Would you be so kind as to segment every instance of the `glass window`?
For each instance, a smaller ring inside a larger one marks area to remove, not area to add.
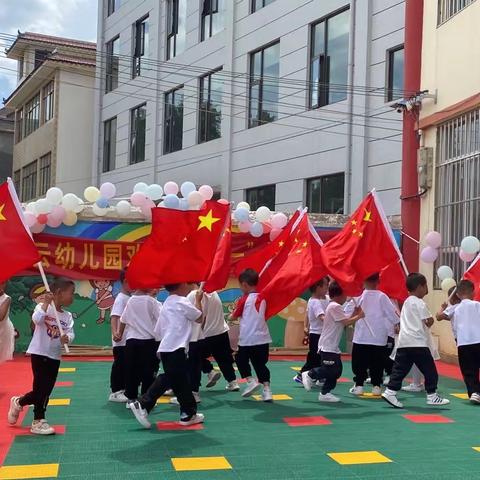
[[[345,177],[344,173],[312,178],[307,181],[307,206],[310,213],[335,214],[343,214],[344,210],[344,189]]]
[[[476,1],[474,0],[438,0],[438,15],[437,24],[440,25],[448,20],[462,10],[470,5]]]
[[[252,5],[251,7],[252,13],[255,12],[274,2],[276,0],[252,0]]]
[[[103,162],[103,173],[113,170],[115,168],[116,148],[117,124],[117,118],[115,117],[111,119],[104,122],[104,139]]]
[[[50,52],[47,50],[35,50],[34,65],[35,69],[39,67],[47,58]]]
[[[387,52],[388,59],[387,60],[387,66],[388,70],[387,75],[387,87],[386,98],[388,102],[396,99],[403,98],[404,82],[404,45],[392,49]]]
[[[222,104],[223,82],[221,70],[208,74],[200,79],[199,108],[199,124],[198,141],[201,143],[220,138],[221,134]]]
[[[187,0],[168,0],[167,23],[167,60],[177,56],[185,50],[186,36],[186,14]]]
[[[249,204],[252,211],[256,210],[261,206],[267,206],[270,210],[275,211],[276,203],[275,195],[276,191],[276,185],[267,185],[246,190],[246,200]]]
[[[13,178],[15,189],[19,198],[21,197],[21,170],[18,170],[14,172],[14,178]]]
[[[40,94],[37,94],[34,98],[27,103],[25,107],[25,125],[24,129],[25,133],[25,137],[34,131],[39,128],[40,112]]]
[[[317,108],[347,99],[348,65],[349,35],[350,23],[350,13],[348,9],[325,19],[312,26],[311,37],[310,66],[310,96],[309,100],[310,108]]]
[[[54,81],[50,81],[43,89],[43,122],[47,122],[53,118],[54,114]]]
[[[40,158],[40,167],[39,171],[40,181],[40,185],[39,196],[45,195],[47,191],[51,186],[51,154],[50,152]]]
[[[105,92],[107,93],[118,88],[119,63],[119,47],[120,41],[119,37],[114,38],[106,44],[106,79]]]
[[[107,0],[107,16],[109,16],[119,9],[121,3],[120,0]]]
[[[130,122],[131,126],[130,139],[130,164],[133,164],[141,162],[145,160],[146,129],[146,104],[144,104],[131,110],[131,117]]]
[[[149,36],[149,29],[148,16],[136,22],[134,26],[134,38],[133,73],[134,78],[145,73],[145,68],[144,60],[148,58]]]
[[[23,138],[24,131],[23,112],[23,108],[22,108],[17,111],[16,110],[15,119],[15,135],[16,143],[20,142]]]
[[[251,54],[250,59],[249,111],[249,128],[254,127],[277,120],[278,116],[278,88],[279,66],[280,43],[278,42]]]
[[[28,201],[33,199],[37,197],[37,160],[25,166],[22,170],[22,201]]]
[[[203,6],[201,20],[201,41],[202,41],[215,35],[223,29],[224,13],[224,0],[203,0]]]
[[[184,98],[183,87],[181,87],[165,94],[165,108],[164,131],[164,153],[166,154],[181,150],[183,146],[183,106]]]
[[[18,61],[18,79],[20,80],[23,78],[24,74],[24,57],[21,57]]]

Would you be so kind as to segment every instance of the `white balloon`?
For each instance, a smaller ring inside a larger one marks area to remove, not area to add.
[[[161,199],[163,194],[163,188],[159,185],[155,184],[151,184],[147,189],[147,195],[151,200],[156,201]]]
[[[53,205],[45,199],[38,199],[36,203],[36,210],[38,214],[47,214],[51,212],[53,208]]]
[[[271,224],[273,229],[283,229],[288,223],[288,219],[286,215],[282,213],[278,213],[274,214],[271,220]]]
[[[457,284],[456,281],[452,278],[445,278],[441,283],[441,288],[446,294],[453,286],[454,288]]]
[[[32,233],[41,233],[45,228],[45,224],[39,224],[37,223],[30,228],[30,229]]]
[[[31,212],[29,213],[37,214],[36,208],[36,204],[35,202],[31,202],[26,205],[26,211]]]
[[[443,265],[444,266],[440,266],[437,271],[437,274],[440,280],[442,280],[442,281],[449,278],[453,278],[453,271],[449,266]]]
[[[94,203],[92,209],[94,214],[97,216],[103,217],[103,216],[107,215],[109,209],[107,208],[102,208],[98,207],[96,203]]]
[[[110,182],[105,182],[107,183],[102,184],[100,188],[100,192],[103,197],[107,199],[112,199],[116,194],[116,188],[114,184]]]
[[[189,194],[187,199],[188,201],[188,205],[192,207],[196,207],[200,206],[204,203],[205,199],[199,192],[195,191],[194,191]]]
[[[24,217],[25,224],[30,228],[34,226],[37,222],[36,215],[31,212],[30,212],[27,211],[23,213]]]
[[[480,242],[476,237],[472,236],[468,236],[463,239],[461,243],[461,248],[465,253],[472,254],[477,253],[480,249]]]
[[[66,210],[70,210],[72,211],[77,207],[79,203],[79,199],[74,195],[75,194],[69,193],[65,195],[64,196],[62,200],[62,205]]]
[[[250,205],[246,202],[241,202],[237,204],[236,209],[245,209],[250,212],[251,210],[251,209]]]
[[[61,189],[57,187],[52,187],[47,191],[46,196],[46,200],[50,203],[54,205],[59,205],[61,202],[63,197],[63,193]]]
[[[125,200],[122,200],[117,203],[116,207],[117,214],[121,217],[128,217],[131,211],[131,206],[129,202]]]
[[[265,206],[260,206],[257,210],[255,214],[255,219],[259,222],[263,223],[269,220],[271,216],[271,212],[269,208]]]
[[[146,195],[148,187],[148,185],[147,184],[143,182],[138,182],[134,187],[134,188],[133,192],[136,193],[138,192],[143,193]]]

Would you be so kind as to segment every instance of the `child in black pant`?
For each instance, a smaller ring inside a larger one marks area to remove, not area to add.
[[[16,424],[23,406],[34,405],[34,418],[31,428],[32,434],[45,435],[51,435],[55,433],[54,428],[49,425],[45,419],[46,408],[57,378],[61,355],[62,345],[71,343],[74,339],[73,320],[71,313],[63,310],[63,307],[67,307],[73,303],[75,286],[73,281],[65,279],[57,279],[52,286],[52,293],[44,293],[45,301],[37,306],[32,316],[35,328],[27,353],[31,354],[31,360],[33,375],[33,390],[21,397],[12,397],[7,421],[12,425]],[[55,307],[64,334],[60,334],[56,319]]]

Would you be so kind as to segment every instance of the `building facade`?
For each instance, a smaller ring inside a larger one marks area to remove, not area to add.
[[[7,52],[7,57],[18,61],[18,86],[5,102],[6,106],[15,110],[15,142],[13,150],[13,177],[21,200],[26,202],[42,196],[54,184],[67,192],[81,194],[90,181],[92,144],[93,140],[92,121],[93,123],[96,53],[96,44],[92,43],[27,32],[19,35]]]
[[[12,176],[13,155],[14,133],[14,120],[12,112],[9,109],[3,108],[0,111],[0,183],[3,183],[7,178]]]
[[[391,106],[403,96],[404,2],[396,0],[298,0],[160,0],[101,0],[99,9],[98,43],[102,61],[97,63],[92,184],[114,181],[120,194],[128,194],[136,182],[157,183],[191,180],[200,185],[205,183],[214,186],[218,195],[237,201],[248,200],[253,208],[263,204],[278,210],[290,211],[304,203],[317,213],[349,213],[370,189],[377,188],[389,215],[400,213],[402,118]]]

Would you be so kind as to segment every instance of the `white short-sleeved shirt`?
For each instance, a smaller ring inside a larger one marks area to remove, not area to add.
[[[219,335],[229,331],[229,327],[225,320],[223,305],[220,297],[216,291],[212,293],[205,293],[202,302],[202,308],[204,309],[205,321],[203,330],[205,338],[207,338]]]
[[[399,323],[400,319],[396,312],[395,308],[387,295],[378,290],[364,290],[358,302],[358,304],[362,309],[366,316],[356,323],[353,338],[353,343],[360,344],[380,346],[384,346],[387,344],[389,335],[394,325]]]
[[[117,316],[120,318],[122,315],[130,298],[130,296],[120,291],[116,296],[114,304],[112,308],[110,316]],[[115,342],[112,338],[112,346],[114,347],[125,346],[125,334],[120,342]]]
[[[193,322],[190,339],[190,343],[197,342],[205,338],[201,323]],[[195,307],[196,299],[196,290],[190,293],[187,298]],[[204,302],[202,298],[202,309],[205,316],[205,311]]]
[[[272,343],[271,337],[265,317],[266,303],[262,300],[258,311],[256,305],[258,293],[250,293],[246,299],[241,319],[240,320],[239,337],[238,346],[252,346]]]
[[[475,301],[468,299],[464,299],[457,307],[454,314],[455,320],[455,325],[457,336],[457,346],[463,346],[476,344],[480,344],[480,302]]]
[[[158,352],[173,352],[182,348],[188,351],[188,346],[190,342],[193,323],[202,316],[202,312],[195,307],[187,298],[173,294],[168,297],[165,301],[155,330],[160,333],[161,341]]]
[[[319,345],[319,352],[334,353],[341,353],[339,346],[344,329],[343,321],[347,319],[343,306],[337,303],[332,301],[328,306],[325,313],[322,335],[321,334]]]
[[[128,301],[123,313],[120,318],[120,322],[126,325],[124,334],[125,340],[134,339],[142,340],[155,339],[156,335],[154,329],[160,314],[162,308],[162,304],[150,295],[132,295]]]
[[[450,321],[451,326],[453,335],[456,340],[457,337],[457,333],[455,321],[455,312],[459,304],[453,304],[453,305],[449,303],[443,312],[448,318]]]
[[[307,306],[307,313],[309,324],[309,333],[321,335],[323,326],[323,321],[320,317],[325,315],[325,310],[328,306],[329,300],[328,298],[324,299],[319,299],[311,297],[308,301]]]
[[[424,301],[416,296],[410,295],[403,305],[400,317],[400,330],[397,348],[420,347],[429,347],[431,342],[429,329],[425,324],[424,320],[433,317]]]

